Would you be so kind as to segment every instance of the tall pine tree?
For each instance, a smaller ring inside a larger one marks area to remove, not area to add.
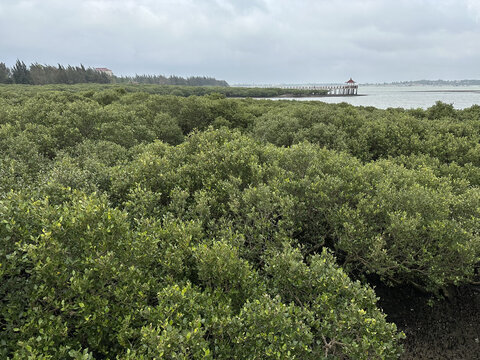
[[[14,83],[19,84],[32,84],[32,80],[30,72],[24,62],[17,59],[16,63],[12,70],[12,77],[14,81]]]
[[[11,76],[11,72],[10,70],[6,65],[4,62],[0,63],[0,83],[11,83],[12,81]]]

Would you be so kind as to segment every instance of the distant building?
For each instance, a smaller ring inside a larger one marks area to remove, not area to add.
[[[354,80],[353,81],[351,77],[346,83],[348,84],[352,84],[352,85],[356,83]]]
[[[107,68],[95,68],[95,70],[99,72],[104,73],[109,76],[113,76],[113,71]]]

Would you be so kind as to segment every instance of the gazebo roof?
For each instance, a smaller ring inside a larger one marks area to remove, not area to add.
[[[353,84],[356,82],[351,79],[353,78],[351,78],[345,83],[349,84]]]

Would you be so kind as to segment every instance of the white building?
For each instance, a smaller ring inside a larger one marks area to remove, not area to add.
[[[107,68],[95,68],[95,70],[99,72],[104,73],[109,76],[113,76],[113,71]]]

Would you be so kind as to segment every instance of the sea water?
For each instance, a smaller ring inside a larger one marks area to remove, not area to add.
[[[480,105],[480,86],[413,86],[377,85],[359,85],[358,92],[358,96],[342,96],[320,97],[296,98],[286,98],[293,100],[307,101],[316,100],[328,103],[338,103],[345,102],[357,106],[371,106],[382,109],[391,108],[421,108],[425,109],[432,106],[438,101],[449,104],[453,104],[454,108],[461,109],[467,108],[473,105]]]

